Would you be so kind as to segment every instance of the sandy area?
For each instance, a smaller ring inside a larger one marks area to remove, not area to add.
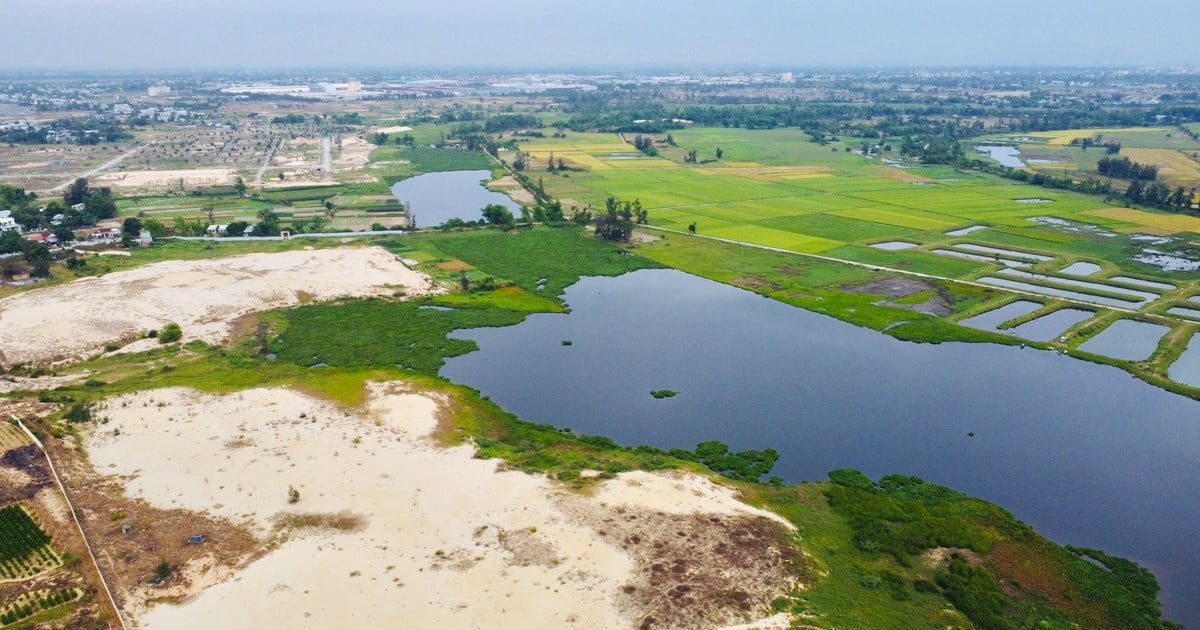
[[[138,335],[173,321],[183,328],[184,341],[197,339],[218,343],[228,335],[230,320],[247,313],[298,304],[302,293],[319,300],[349,296],[390,295],[402,287],[409,296],[436,290],[427,275],[410,270],[383,248],[342,248],[257,254],[196,261],[168,261],[10,296],[0,301],[0,363],[36,363],[81,356],[100,350],[107,342]]]
[[[528,205],[536,204],[536,200],[530,191],[525,190],[513,176],[504,176],[487,184],[487,188],[505,193],[517,203]]]
[[[351,135],[341,136],[341,145],[333,160],[333,166],[335,170],[340,172],[357,170],[362,168],[368,163],[370,153],[377,147],[365,140]]]
[[[232,184],[236,176],[237,170],[224,168],[205,168],[201,169],[190,169],[143,171],[123,171],[106,173],[93,177],[93,185],[106,186],[120,189],[139,188],[155,189],[170,188],[178,188],[182,179],[184,187]]]
[[[391,134],[394,133],[402,133],[412,131],[412,127],[406,126],[391,126],[389,127],[381,127],[374,130],[374,132],[379,132]]]
[[[246,524],[264,538],[277,535],[282,542],[231,578],[195,560],[183,571],[197,593],[179,605],[144,606],[155,587],[136,585],[122,597],[141,628],[383,627],[444,628],[591,628],[650,627],[706,627],[763,620],[778,628],[781,620],[767,610],[770,599],[796,582],[775,560],[782,552],[758,533],[786,531],[776,517],[738,502],[731,491],[696,475],[629,473],[600,484],[592,497],[574,493],[545,477],[505,470],[501,461],[472,459],[473,447],[440,448],[426,438],[436,424],[437,400],[394,384],[373,384],[365,406],[346,410],[289,389],[261,388],[217,397],[182,388],[126,394],[104,403],[109,422],[86,438],[90,461],[98,472],[121,476],[126,492],[155,506],[203,511]],[[742,554],[733,560],[706,561],[702,551],[710,545],[737,547]],[[690,590],[711,583],[737,596],[725,603]],[[305,514],[308,521],[340,520],[340,527],[293,527]],[[288,487],[298,490],[299,501],[289,505]]]

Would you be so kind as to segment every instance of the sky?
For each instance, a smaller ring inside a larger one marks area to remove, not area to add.
[[[1200,2],[1181,0],[1013,0],[998,3],[973,0],[716,0],[392,0],[0,0],[0,21],[10,26],[0,38],[0,70],[136,70],[378,67],[383,68],[635,68],[766,67],[773,69],[840,66],[1200,66]]]

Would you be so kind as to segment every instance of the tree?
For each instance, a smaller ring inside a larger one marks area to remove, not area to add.
[[[277,214],[267,207],[258,211],[257,216],[260,221],[255,227],[254,234],[257,236],[274,236],[280,234],[280,220]]]
[[[107,188],[102,188],[91,191],[84,201],[85,211],[92,215],[98,220],[107,219],[115,217],[117,212],[116,205],[111,195],[111,190]]]
[[[715,153],[717,161],[718,160],[722,159],[724,153],[722,149],[718,146]]]
[[[470,286],[470,282],[467,276],[465,270],[460,273],[460,285],[463,292],[469,291]]]
[[[49,274],[49,270],[53,257],[47,245],[42,242],[35,242],[28,245],[25,250],[25,260],[31,267],[31,275],[37,277],[47,277]]]
[[[17,230],[8,230],[0,233],[0,254],[16,253],[22,251],[24,245],[26,241],[21,237]]]
[[[240,196],[245,194],[246,190],[246,186],[244,181],[240,176],[235,179],[235,189],[236,193]]]
[[[689,231],[691,234],[695,234],[697,229],[697,226],[695,222],[692,222],[688,227]]]
[[[90,188],[88,182],[85,178],[78,178],[69,185],[64,193],[64,201],[67,206],[71,206],[84,202],[90,192]]]
[[[226,236],[243,236],[247,227],[249,227],[249,223],[244,221],[236,221],[228,224],[226,230]]]
[[[135,237],[139,235],[143,227],[141,220],[136,217],[129,217],[124,220],[122,228],[123,233]]]
[[[53,233],[58,240],[60,244],[72,242],[75,240],[75,234],[71,229],[60,225],[54,229]]]
[[[153,218],[147,218],[143,223],[143,229],[149,231],[154,238],[159,238],[165,235],[165,227],[163,223],[157,219]]]

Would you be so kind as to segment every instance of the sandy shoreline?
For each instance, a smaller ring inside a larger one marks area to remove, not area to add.
[[[600,485],[593,496],[579,495],[544,477],[505,470],[500,461],[472,459],[473,447],[439,448],[426,438],[436,424],[437,400],[429,395],[406,393],[401,384],[374,384],[365,407],[347,410],[286,388],[261,388],[216,397],[181,388],[134,393],[107,400],[103,413],[110,418],[86,439],[91,462],[99,473],[123,477],[127,494],[165,508],[183,508],[244,522],[263,539],[279,535],[284,542],[225,581],[227,574],[189,566],[193,596],[182,604],[145,607],[155,588],[142,585],[126,596],[124,606],[143,628],[213,627],[232,628],[286,627],[325,628],[351,623],[361,627],[392,627],[401,618],[407,627],[633,628],[647,613],[647,598],[638,596],[648,550],[629,546],[630,531],[652,537],[658,521],[663,540],[671,541],[686,519],[780,529],[778,517],[739,503],[730,491],[694,474],[626,473]],[[359,525],[348,530],[303,528],[280,531],[279,518],[305,514],[349,514]],[[729,624],[767,618],[766,601],[792,584],[784,578],[773,578],[765,592],[754,593],[753,614],[734,610]],[[685,579],[699,582],[711,578],[698,566]],[[293,506],[286,501],[289,485],[299,490],[300,500]],[[695,541],[683,538],[678,553],[692,554]],[[733,580],[746,581],[731,565],[706,569],[734,573]],[[206,532],[217,544],[221,532]]]
[[[391,295],[402,288],[408,296],[437,291],[428,276],[407,268],[381,247],[308,250],[252,254],[217,259],[162,262],[19,294],[0,300],[0,364],[33,363],[80,357],[101,350],[105,344],[129,335],[142,334],[172,321],[182,325],[184,340],[199,339],[215,343],[226,339],[231,321],[246,313],[285,307],[299,303],[303,295],[318,300],[355,296]]]

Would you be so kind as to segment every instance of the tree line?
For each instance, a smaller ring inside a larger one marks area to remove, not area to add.
[[[1106,157],[1100,159],[1097,164],[1097,170],[1102,175],[1116,178],[1125,179],[1153,181],[1157,179],[1158,167],[1153,165],[1143,164],[1131,161],[1128,157],[1112,158]]]

